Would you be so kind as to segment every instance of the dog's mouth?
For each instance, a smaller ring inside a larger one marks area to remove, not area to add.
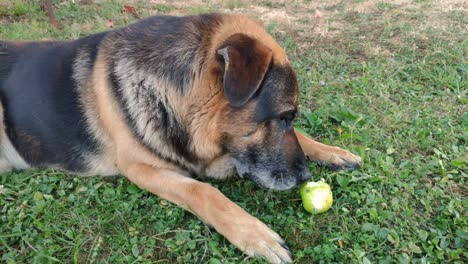
[[[254,182],[261,188],[273,190],[283,191],[288,190],[298,185],[295,179],[291,179],[285,180],[286,179],[267,178],[267,179],[253,175],[249,173],[248,173],[242,178],[246,178]]]
[[[261,188],[281,191],[290,189],[296,186],[301,183],[297,181],[295,177],[290,177],[284,173],[280,173],[280,175],[275,175],[271,172],[263,169],[249,169],[249,167],[236,160],[235,165],[237,172],[240,178],[250,180],[254,182]]]

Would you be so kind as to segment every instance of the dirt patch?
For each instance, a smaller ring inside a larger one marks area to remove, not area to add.
[[[286,34],[304,45],[310,45],[311,39],[320,38],[330,39],[339,38],[346,33],[355,32],[359,34],[359,26],[353,20],[353,16],[369,15],[376,19],[387,19],[388,23],[392,23],[392,19],[407,20],[412,24],[417,24],[421,27],[431,27],[444,30],[453,27],[453,19],[452,12],[468,13],[468,0],[442,0],[426,1],[406,0],[384,1],[379,0],[347,1],[336,0],[324,1],[288,1],[284,0],[270,1],[253,0],[255,1],[236,0],[221,1],[217,0],[203,1],[199,0],[185,1],[163,1],[151,0],[155,4],[164,4],[174,8],[169,14],[180,15],[209,11],[243,14],[259,19],[266,25],[274,25],[276,31]],[[390,55],[390,51],[377,46],[370,49],[368,53]],[[414,16],[425,17],[425,19],[417,21]],[[397,42],[398,36],[392,41]]]

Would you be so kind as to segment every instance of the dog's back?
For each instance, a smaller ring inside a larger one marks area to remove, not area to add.
[[[17,58],[16,48],[15,50],[10,43],[6,42],[0,41],[0,89],[3,85],[4,80],[8,77],[8,76]]]
[[[5,104],[5,100],[0,96],[0,172],[4,172],[12,169],[13,168],[28,168],[29,166],[17,152],[13,146],[7,135],[6,131],[4,113],[5,113],[3,105]],[[21,49],[13,43],[0,41],[0,92],[1,92],[12,70],[14,65],[18,59],[18,55],[21,51]]]
[[[0,42],[0,98],[2,102],[3,117],[3,124],[2,133],[6,135],[2,143],[3,149],[5,141],[9,140],[20,156],[24,158],[26,164],[36,167],[58,165],[65,170],[74,171],[80,171],[86,164],[82,157],[82,153],[91,153],[96,151],[96,143],[86,127],[84,114],[79,101],[80,89],[86,89],[86,83],[89,78],[98,47],[105,34],[103,33],[70,42]],[[0,159],[14,167],[18,168],[21,163],[3,150]]]

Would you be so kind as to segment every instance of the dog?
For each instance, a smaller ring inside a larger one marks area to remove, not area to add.
[[[125,27],[71,41],[23,42],[0,41],[0,97],[1,101],[0,170],[4,172],[14,169],[55,168],[77,175],[122,175],[140,187],[188,210],[212,227],[249,256],[260,256],[272,263],[291,263],[290,252],[280,236],[260,221],[229,200],[218,189],[191,177],[195,175],[220,179],[233,175],[253,181],[261,187],[278,190],[287,190],[308,180],[310,176],[305,157],[338,168],[353,168],[360,165],[360,157],[342,149],[317,142],[296,131],[292,126],[298,110],[298,85],[295,73],[285,53],[259,22],[240,15],[228,15],[216,13],[185,17],[157,16],[148,18]]]

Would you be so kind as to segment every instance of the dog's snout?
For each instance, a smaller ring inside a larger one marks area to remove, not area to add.
[[[301,174],[298,179],[297,181],[297,185],[299,185],[311,179],[311,175],[308,169],[306,168]]]

